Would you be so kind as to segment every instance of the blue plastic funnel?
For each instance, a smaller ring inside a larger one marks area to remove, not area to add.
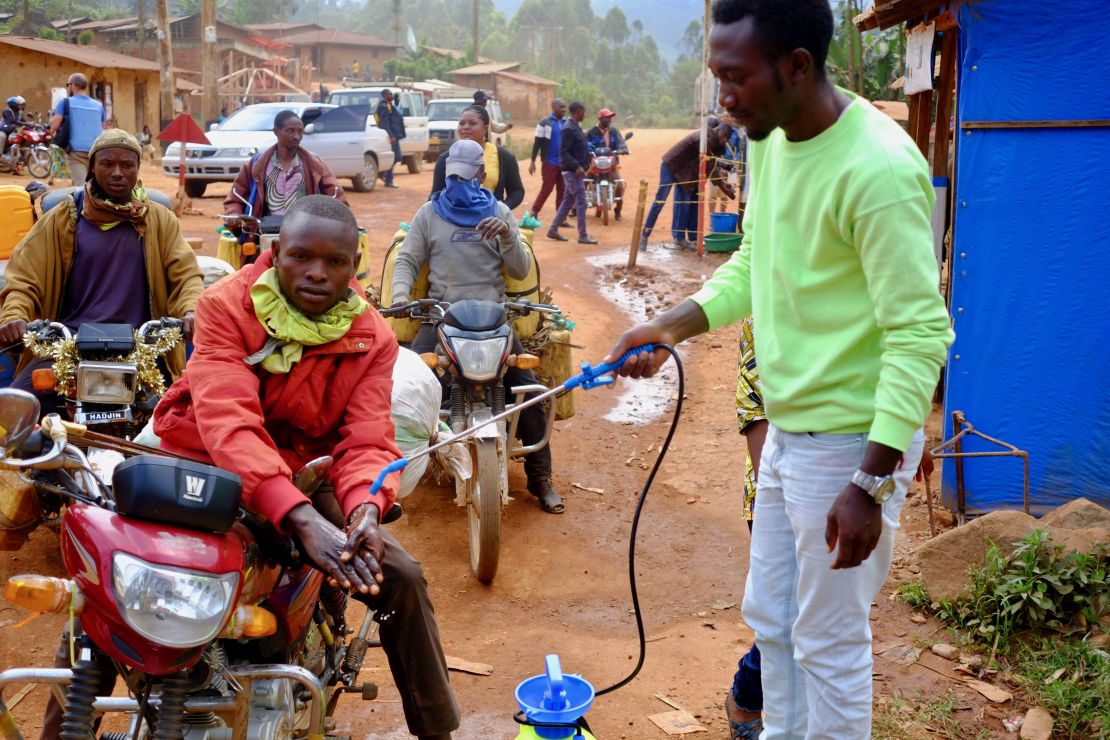
[[[524,680],[516,688],[515,697],[520,708],[530,720],[535,722],[572,724],[585,715],[592,703],[595,693],[589,682],[577,675],[563,675],[558,655],[546,655],[546,673]],[[535,727],[537,737],[553,740],[573,737],[573,729]]]

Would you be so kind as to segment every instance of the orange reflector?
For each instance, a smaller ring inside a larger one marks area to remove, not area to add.
[[[421,359],[430,367],[434,368],[438,367],[439,361],[438,355],[433,352],[429,352],[420,354]]]
[[[241,244],[241,254],[248,256],[254,256],[257,252],[257,246],[254,242],[248,241]]]
[[[4,587],[4,597],[7,601],[31,612],[40,613],[46,612],[57,613],[66,609],[70,601],[70,592],[75,586],[71,580],[31,574],[12,576]]]
[[[277,630],[277,623],[275,615],[262,607],[250,605],[240,605],[221,637],[235,639],[245,639],[265,637],[274,634]]]
[[[511,360],[510,364],[520,369],[534,369],[540,367],[540,359],[536,356],[529,354],[520,354],[515,356],[515,358]]]
[[[32,383],[34,390],[42,392],[54,390],[57,384],[57,378],[52,368],[43,368],[32,371]]]

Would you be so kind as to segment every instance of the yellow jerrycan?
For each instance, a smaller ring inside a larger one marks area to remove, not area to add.
[[[34,224],[34,212],[30,196],[24,187],[17,185],[0,185],[0,259],[9,259],[15,247],[31,229]]]

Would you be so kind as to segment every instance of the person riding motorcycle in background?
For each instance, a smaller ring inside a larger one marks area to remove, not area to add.
[[[3,111],[0,123],[0,133],[2,133],[2,147],[0,147],[0,154],[8,152],[8,136],[21,125],[29,123],[24,114],[26,102],[22,96],[13,96],[7,99],[7,105]]]
[[[28,322],[43,319],[60,322],[74,331],[83,323],[129,324],[137,327],[149,320],[171,317],[183,318],[185,338],[192,336],[194,309],[203,289],[203,275],[172,211],[148,199],[139,177],[141,149],[133,135],[119,129],[104,130],[90,148],[90,169],[83,190],[78,190],[43,215],[13,251],[6,273],[6,286],[0,296],[0,348],[20,344]],[[12,387],[34,393],[31,378],[33,370],[51,366],[52,361],[23,352]],[[185,366],[184,345],[180,345],[163,357],[171,378],[178,378]],[[57,409],[61,399],[53,390],[38,394],[45,414]]]
[[[445,188],[435,192],[417,213],[397,257],[392,284],[393,307],[410,303],[413,287],[423,265],[428,264],[428,297],[450,303],[463,300],[481,300],[501,302],[505,296],[503,265],[512,278],[523,278],[529,274],[531,259],[521,242],[516,222],[508,205],[497,200],[491,191],[481,185],[487,176],[483,145],[470,139],[461,138],[452,145],[443,161]],[[552,467],[550,445],[526,455],[524,464],[528,489],[547,513],[562,514],[566,507],[551,483]],[[538,443],[545,434],[545,414],[540,406],[533,406],[519,413],[518,436],[526,447]],[[434,352],[437,342],[434,324],[423,324],[410,347],[416,353]],[[537,383],[531,371],[510,367],[503,378],[507,390],[514,386]],[[523,352],[519,340],[514,337],[513,353]]]
[[[304,123],[293,110],[283,110],[275,116],[273,132],[278,140],[274,145],[256,155],[240,170],[223,205],[226,222],[231,226],[238,225],[238,216],[246,213],[247,208],[237,195],[244,198],[251,204],[250,215],[259,219],[268,215],[282,215],[300,198],[308,195],[321,194],[335,197],[346,205],[347,201],[343,190],[326,164],[321,158],[300,146],[304,133]]]
[[[619,130],[611,126],[615,113],[612,109],[604,108],[598,112],[598,125],[594,126],[586,133],[587,145],[591,159],[595,156],[597,148],[608,147],[616,154],[628,154],[627,146]],[[614,187],[613,195],[617,198],[614,213],[615,219],[620,220],[625,188],[624,182],[614,182],[620,179],[619,156],[613,169]],[[596,178],[597,172],[592,165],[587,175],[588,178]]]

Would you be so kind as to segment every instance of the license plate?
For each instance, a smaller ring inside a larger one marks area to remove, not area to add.
[[[441,142],[439,138],[435,136],[431,136],[428,140],[429,145],[434,145],[438,146]]]
[[[129,410],[123,410],[101,411],[85,412],[78,414],[78,423],[82,423],[86,424],[93,423],[106,423],[118,421],[131,421]]]

